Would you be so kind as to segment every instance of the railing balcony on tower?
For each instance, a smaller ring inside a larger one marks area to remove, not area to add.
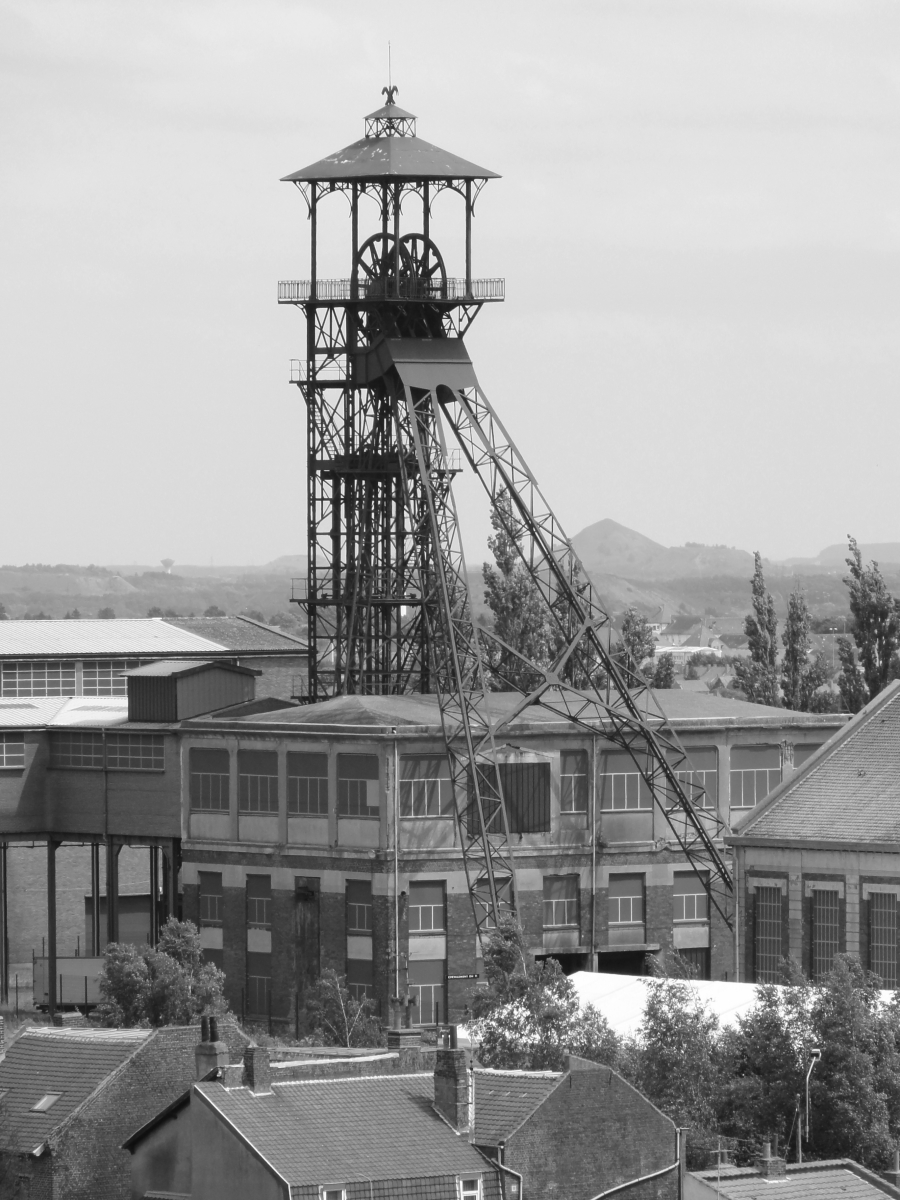
[[[441,302],[479,302],[502,301],[505,297],[505,278],[473,279],[468,287],[465,279],[453,278],[442,281],[427,281],[415,279],[402,280],[397,285],[393,278],[378,280],[367,279],[355,281],[348,279],[318,279],[315,285],[315,301],[330,302],[352,301],[361,303],[398,301]],[[310,280],[281,280],[278,285],[278,303],[301,303],[312,300],[312,284]]]

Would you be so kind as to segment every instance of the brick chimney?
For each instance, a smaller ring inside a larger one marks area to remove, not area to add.
[[[781,1178],[786,1176],[786,1164],[785,1159],[771,1156],[771,1143],[767,1142],[763,1144],[762,1155],[756,1157],[754,1164],[761,1178]]]
[[[195,1047],[195,1079],[201,1080],[207,1077],[211,1071],[216,1070],[220,1071],[229,1065],[229,1052],[227,1044],[218,1038],[217,1018],[202,1016],[201,1021],[201,1040]]]
[[[469,1133],[473,1114],[470,1102],[469,1079],[465,1051],[455,1047],[455,1036],[452,1040],[453,1048],[439,1047],[436,1052],[434,1079],[434,1107],[459,1133]]]
[[[267,1048],[256,1046],[247,1046],[244,1051],[243,1059],[244,1067],[244,1084],[255,1094],[271,1094],[271,1066],[269,1052]]]

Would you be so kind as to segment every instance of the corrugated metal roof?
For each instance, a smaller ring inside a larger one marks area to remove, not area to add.
[[[381,178],[405,180],[444,179],[491,179],[500,177],[496,173],[476,165],[419,138],[399,137],[364,138],[308,166],[283,177],[281,181],[322,181],[365,180]]]
[[[121,672],[122,677],[168,677],[198,673],[210,668],[254,677],[262,675],[262,671],[214,660],[164,660]]]
[[[103,697],[99,698],[77,697],[57,697],[43,698],[37,697],[17,700],[0,700],[0,730],[23,728],[101,727],[121,724],[127,721],[128,709],[127,697]]]
[[[738,846],[742,838],[833,842],[837,844],[883,842],[895,845],[900,843],[900,681],[896,681],[804,763],[796,774],[778,787],[743,822],[733,839]]]
[[[138,619],[17,621],[9,620],[0,622],[0,658],[52,657],[89,658],[105,656],[114,657],[135,657],[225,651],[230,649],[212,639],[178,627],[174,623],[157,618]]]
[[[274,653],[304,653],[307,648],[305,640],[276,628],[264,625],[250,618],[234,616],[214,618],[169,618],[166,623],[209,640],[236,652],[252,653],[262,651],[270,651]]]

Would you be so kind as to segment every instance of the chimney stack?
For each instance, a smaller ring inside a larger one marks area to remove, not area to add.
[[[767,1142],[763,1144],[762,1154],[755,1159],[755,1167],[762,1178],[782,1178],[786,1176],[786,1164],[785,1159],[771,1156],[771,1143]]]
[[[266,1094],[271,1093],[271,1067],[269,1051],[266,1047],[252,1046],[247,1046],[244,1051],[243,1061],[244,1065],[244,1084],[255,1094]]]
[[[469,1133],[473,1114],[470,1102],[469,1081],[465,1049],[439,1047],[436,1052],[434,1080],[434,1104],[437,1111],[460,1133]]]
[[[218,1040],[217,1018],[204,1016],[201,1019],[201,1040],[195,1047],[195,1080],[201,1080],[207,1077],[214,1070],[220,1071],[229,1065],[229,1051],[226,1042]]]
[[[883,1173],[886,1180],[894,1186],[900,1188],[900,1150],[895,1149],[893,1153],[892,1168]]]

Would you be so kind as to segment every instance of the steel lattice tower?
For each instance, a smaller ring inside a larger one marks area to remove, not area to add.
[[[504,299],[504,280],[472,278],[472,226],[474,203],[486,181],[498,176],[416,137],[415,117],[395,105],[395,88],[386,88],[387,104],[366,118],[365,138],[285,178],[303,193],[310,219],[310,279],[279,283],[279,302],[302,307],[307,321],[306,358],[291,370],[307,404],[309,577],[296,587],[293,598],[306,608],[310,651],[309,701],[347,693],[434,692],[438,698],[452,776],[463,857],[479,930],[516,906],[514,863],[494,746],[495,735],[530,705],[540,705],[628,751],[667,818],[673,838],[697,870],[709,872],[710,900],[730,924],[732,881],[717,844],[723,829],[718,814],[702,807],[702,788],[643,678],[625,671],[610,654],[610,621],[532,474],[478,384],[462,338],[483,304]],[[533,664],[471,622],[465,567],[451,488],[460,452],[479,478],[549,610],[559,649],[554,663]],[[318,206],[336,192],[350,203],[351,266],[348,278],[318,279]],[[431,234],[432,201],[443,190],[458,192],[465,212],[465,276],[451,278]],[[522,695],[501,721],[492,712],[485,674],[490,669],[494,682]],[[520,660],[515,684],[503,674],[510,659]],[[445,428],[453,433],[457,449],[448,450]],[[371,223],[360,232],[361,212]]]

